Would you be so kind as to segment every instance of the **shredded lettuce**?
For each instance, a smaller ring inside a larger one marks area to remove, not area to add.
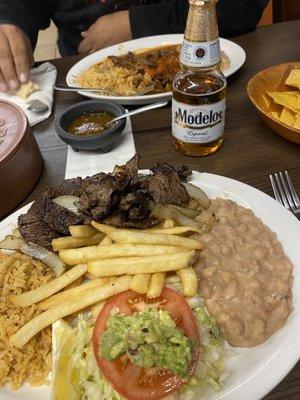
[[[208,311],[204,305],[203,299],[198,295],[188,300],[196,319],[201,339],[201,345],[199,362],[195,374],[189,382],[183,385],[177,394],[169,398],[173,400],[193,400],[201,398],[209,386],[215,390],[219,390],[223,381],[227,378],[228,374],[226,370],[226,355],[225,344],[214,318],[209,315]],[[70,371],[75,368],[78,378],[78,384],[81,395],[80,400],[124,400],[124,398],[118,394],[106,380],[98,367],[94,357],[91,341],[93,326],[93,322],[86,316],[80,315],[75,330],[77,340],[76,347],[71,362]],[[180,281],[177,279],[168,282],[168,286],[181,292]]]
[[[112,387],[103,376],[95,360],[91,340],[92,340],[93,324],[92,320],[82,315],[79,315],[77,325],[75,329],[76,339],[76,346],[71,361],[69,370],[71,371],[75,368],[78,378],[77,384],[79,388],[80,396],[80,400],[121,400],[123,399]]]

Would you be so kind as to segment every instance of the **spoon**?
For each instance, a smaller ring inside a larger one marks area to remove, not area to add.
[[[127,97],[134,96],[132,95],[121,95],[113,91],[101,88],[91,88],[76,86],[71,86],[56,84],[54,84],[53,87],[55,90],[75,92],[79,91],[86,92],[97,92],[102,94],[100,95],[109,96],[116,96]],[[154,87],[153,86],[149,86],[143,90],[136,92],[134,95],[135,96],[143,95],[152,91]]]
[[[49,109],[48,105],[43,102],[39,100],[32,100],[29,105],[27,109],[36,113],[42,113],[48,110]]]
[[[164,102],[161,102],[155,103],[141,107],[137,109],[127,112],[115,118],[108,122],[104,125],[104,128],[108,127],[112,124],[124,118],[151,110],[163,107],[167,105],[168,103],[168,101]]]

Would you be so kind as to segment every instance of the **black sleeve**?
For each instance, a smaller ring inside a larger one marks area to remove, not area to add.
[[[188,10],[188,0],[163,0],[157,3],[130,7],[129,11],[130,21],[133,39],[145,36],[172,33],[183,33],[184,31]],[[235,36],[253,30],[259,21],[264,9],[270,0],[219,0],[217,4],[217,12],[220,36],[225,37]]]
[[[41,1],[25,0],[0,0],[0,24],[12,24],[18,26],[30,38],[33,48],[35,46],[39,30],[45,29],[49,26],[51,17],[52,17],[56,3],[56,1],[47,0],[49,1],[39,0]]]

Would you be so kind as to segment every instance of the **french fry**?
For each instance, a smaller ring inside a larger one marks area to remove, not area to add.
[[[88,282],[76,287],[53,295],[38,303],[37,307],[42,310],[46,310],[55,306],[63,303],[69,301],[73,301],[73,299],[76,299],[86,295],[90,290],[95,288],[99,288],[110,280],[109,278],[97,278],[92,281]]]
[[[90,280],[94,280],[98,278],[94,275],[88,272],[86,272],[84,276],[88,279]]]
[[[113,244],[113,242],[109,235],[106,235],[99,244],[98,246],[108,245]]]
[[[184,296],[188,297],[197,295],[197,291],[198,283],[197,276],[193,268],[189,267],[191,268],[186,268],[176,271],[181,280],[182,287]]]
[[[101,311],[105,303],[105,301],[101,301],[101,302],[94,304],[91,308],[91,310],[94,320],[96,320],[100,311]]]
[[[150,273],[170,271],[174,271],[182,268],[186,268],[194,263],[197,257],[197,252],[193,250],[168,254],[154,255],[150,256],[130,257],[96,260],[88,262],[88,272],[96,276],[101,277],[116,275],[121,275],[125,274],[132,275],[143,273]]]
[[[137,274],[133,276],[131,282],[130,289],[138,293],[143,294],[147,293],[151,277],[151,274],[147,273],[140,273],[142,274]]]
[[[74,225],[76,226],[71,226],[69,227],[69,231],[72,237],[78,238],[87,237],[91,236],[97,233],[97,230],[93,227],[89,225]]]
[[[121,292],[128,290],[130,286],[131,277],[127,276],[122,276],[113,281],[107,283],[99,288],[97,287],[91,290],[83,297],[76,298],[71,301],[61,304],[59,304],[45,311],[28,322],[13,335],[10,338],[10,345],[20,349],[33,337],[39,332],[59,319],[67,316],[110,297]]]
[[[87,265],[77,265],[60,276],[45,284],[37,288],[21,294],[12,296],[10,299],[13,304],[23,307],[27,307],[39,302],[59,291],[68,285],[72,282],[76,280],[81,276],[87,271]]]
[[[100,232],[101,232],[110,236],[110,233],[114,231],[120,229],[118,228],[104,224],[98,223],[94,221],[92,221],[92,226],[97,230]]]
[[[147,297],[150,298],[156,298],[160,296],[165,284],[165,272],[158,272],[151,275],[151,278],[149,286],[147,293]]]
[[[79,278],[72,282],[64,288],[65,291],[81,285],[83,277],[84,276],[85,276],[87,272],[86,271],[84,275],[79,277]]]
[[[120,243],[130,243],[143,244],[160,245],[169,245],[174,246],[183,247],[187,249],[192,249],[201,250],[202,246],[200,242],[194,239],[182,237],[179,237],[175,235],[166,234],[158,233],[153,233],[137,231],[123,229],[111,231],[110,235],[115,242]]]
[[[166,228],[162,229],[158,228],[157,229],[153,228],[151,229],[151,233],[160,233],[167,234],[178,235],[189,232],[203,233],[203,231],[202,230],[195,227],[181,226],[173,226],[175,227]],[[144,230],[141,232],[149,232],[145,230]]]
[[[102,239],[103,239],[104,235],[98,232],[95,235],[87,237],[75,237],[69,236],[56,238],[52,240],[51,244],[54,251],[58,251],[64,249],[69,249],[87,246],[95,245],[99,244]]]
[[[141,256],[145,256],[159,254],[165,254],[185,251],[186,249],[182,247],[157,245],[117,243],[117,244],[93,246],[86,247],[75,249],[60,250],[59,255],[60,259],[69,265],[75,265],[98,259],[104,259],[120,257]]]

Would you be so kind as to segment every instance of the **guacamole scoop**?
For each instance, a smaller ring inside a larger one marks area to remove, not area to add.
[[[182,379],[188,378],[188,370],[192,357],[194,345],[193,341],[185,335],[183,330],[178,327],[168,311],[162,310],[153,307],[149,307],[140,312],[136,312],[130,315],[111,315],[107,321],[106,329],[101,338],[99,349],[99,356],[111,362],[125,353],[132,363],[142,368],[149,369],[153,367],[170,370]]]

